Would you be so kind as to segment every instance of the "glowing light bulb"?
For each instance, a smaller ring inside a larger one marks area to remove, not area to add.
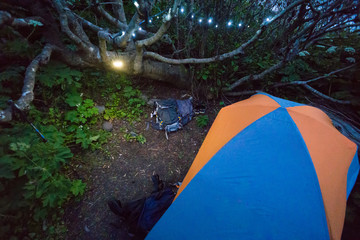
[[[125,31],[122,31],[122,35],[120,36],[124,36],[125,35]]]
[[[152,23],[152,19],[149,19],[149,23]]]
[[[209,17],[208,22],[210,25],[213,21],[213,19],[211,18],[210,19]]]
[[[192,14],[191,16],[192,20],[194,18],[194,14]]]
[[[140,27],[137,29],[140,31],[143,29]]]
[[[157,16],[157,19],[159,19],[159,16]]]
[[[216,23],[215,28],[218,28],[218,24],[217,25]]]
[[[184,13],[185,10],[184,7],[181,7],[180,12],[183,13]]]
[[[230,20],[227,24],[227,26],[231,26],[232,25],[232,21]]]
[[[134,4],[136,8],[139,8],[139,4],[136,0],[134,3]]]
[[[136,34],[134,33],[131,34],[133,35],[131,36],[136,37]]]
[[[203,19],[201,18],[198,20],[200,24],[201,22],[202,24]]]
[[[123,61],[119,60],[115,60],[114,62],[113,60],[113,66],[116,68],[122,68],[124,65]]]
[[[265,21],[269,22],[273,19],[269,17],[265,19],[267,20]]]
[[[241,27],[242,25],[242,23],[239,23],[238,26]]]
[[[248,25],[247,27],[249,28],[251,26]]]

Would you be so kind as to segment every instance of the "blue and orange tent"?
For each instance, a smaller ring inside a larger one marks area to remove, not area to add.
[[[355,183],[359,170],[357,146],[334,128],[329,117],[319,109],[278,98],[265,94],[257,94],[246,100],[233,104],[222,109],[215,120],[183,182],[173,203],[148,235],[147,239],[308,239],[340,239],[344,222],[347,198]]]

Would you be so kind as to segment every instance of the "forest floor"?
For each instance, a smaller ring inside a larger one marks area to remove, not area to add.
[[[119,120],[113,121],[112,136],[102,149],[85,153],[70,167],[74,169],[73,173],[75,177],[80,178],[87,184],[87,189],[80,201],[72,201],[66,209],[64,220],[68,230],[66,239],[81,239],[98,240],[119,239],[124,240],[131,239],[123,229],[116,228],[111,224],[119,221],[116,215],[111,212],[107,205],[107,200],[114,197],[124,202],[135,200],[149,195],[153,187],[151,176],[157,173],[164,182],[172,183],[182,181],[194,159],[220,107],[218,103],[207,104],[207,114],[209,118],[209,123],[207,127],[201,128],[196,125],[196,119],[194,119],[180,131],[169,134],[169,140],[166,140],[164,132],[152,129],[146,130],[145,119],[133,125],[129,125],[127,121]],[[360,233],[358,229],[360,222],[360,183],[359,178],[349,199],[344,231],[343,239],[360,239]],[[186,92],[162,86],[155,91],[142,90],[150,98],[158,98],[162,99],[171,98],[179,98]],[[123,136],[123,128],[142,134],[146,139],[146,143],[142,144],[138,142],[127,142]],[[147,107],[146,112],[149,116],[153,108]]]
[[[125,231],[113,227],[111,223],[117,223],[118,217],[110,211],[107,205],[107,200],[114,197],[123,203],[147,196],[152,192],[153,187],[151,176],[157,173],[164,182],[171,183],[182,181],[197,153],[220,107],[214,107],[205,113],[209,116],[209,123],[207,127],[201,128],[196,125],[196,119],[194,119],[181,130],[169,134],[169,139],[167,140],[163,131],[158,131],[151,128],[146,129],[145,119],[132,125],[122,120],[116,120],[112,122],[113,126],[112,135],[106,145],[100,150],[84,153],[74,164],[74,176],[83,180],[87,185],[87,189],[80,201],[70,203],[65,212],[65,221],[68,231],[66,239],[92,239],[96,240],[111,239],[129,239]],[[145,94],[150,98],[160,99],[173,98],[179,99],[185,92],[163,86],[154,92]],[[138,142],[127,142],[123,136],[123,128],[142,134],[146,139],[146,143],[142,144]],[[153,109],[147,106],[146,113],[148,117]]]

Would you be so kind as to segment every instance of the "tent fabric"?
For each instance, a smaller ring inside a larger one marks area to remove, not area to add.
[[[334,128],[329,117],[319,109],[264,94],[257,94],[248,99],[231,105],[222,109],[215,120],[183,182],[174,202],[149,234],[146,239],[320,239],[340,239],[345,216],[346,200],[356,180],[359,170],[357,146]]]

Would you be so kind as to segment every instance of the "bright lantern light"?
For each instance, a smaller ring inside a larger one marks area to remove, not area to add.
[[[116,68],[122,68],[124,65],[123,61],[119,60],[115,60],[114,62],[113,60],[113,66]]]

